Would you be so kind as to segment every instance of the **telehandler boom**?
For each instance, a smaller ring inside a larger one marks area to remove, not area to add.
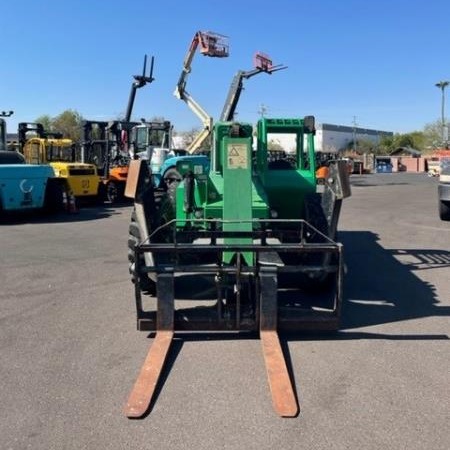
[[[239,70],[234,77],[229,90],[225,104],[220,117],[220,121],[230,121],[234,120],[235,113],[243,88],[243,80],[248,79],[260,73],[266,73],[271,74],[277,71],[282,70],[287,68],[287,66],[279,65],[274,66],[268,56],[262,53],[257,52],[254,57],[254,67],[252,70],[246,71]]]

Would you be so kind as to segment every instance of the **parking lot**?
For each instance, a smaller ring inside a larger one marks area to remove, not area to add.
[[[0,369],[1,391],[0,449],[260,449],[449,449],[450,393],[450,222],[439,221],[437,210],[437,180],[422,174],[397,174],[351,175],[352,195],[343,206],[339,239],[344,243],[346,263],[345,295],[342,330],[335,335],[286,335],[284,344],[302,412],[295,419],[279,419],[272,408],[260,342],[254,336],[222,335],[185,336],[175,339],[155,404],[144,420],[127,420],[121,411],[151,343],[151,336],[136,331],[133,289],[129,280],[126,247],[131,206],[82,208],[78,214],[17,218],[0,224],[1,283],[0,300]]]

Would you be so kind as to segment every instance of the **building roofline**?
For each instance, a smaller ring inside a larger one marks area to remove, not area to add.
[[[393,136],[394,134],[393,132],[389,131],[370,129],[355,127],[348,126],[344,125],[337,125],[325,123],[321,123],[317,125],[316,129],[319,130],[333,131],[351,133],[355,132],[357,135],[362,134],[376,136],[382,135],[387,136]]]

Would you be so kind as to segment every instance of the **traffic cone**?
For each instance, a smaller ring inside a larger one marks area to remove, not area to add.
[[[75,196],[71,193],[69,196],[69,213],[78,213],[78,209],[77,209]]]

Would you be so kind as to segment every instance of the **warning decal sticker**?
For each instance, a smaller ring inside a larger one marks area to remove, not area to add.
[[[248,169],[248,158],[247,145],[243,144],[229,143],[227,149],[227,153],[228,169]]]

